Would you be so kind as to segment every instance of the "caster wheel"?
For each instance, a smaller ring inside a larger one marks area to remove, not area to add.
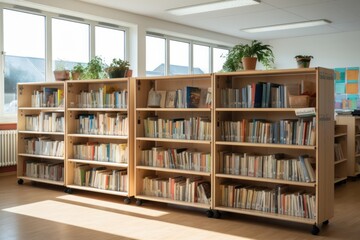
[[[220,219],[221,217],[221,212],[219,211],[214,211],[213,217],[217,219]]]
[[[22,179],[18,179],[17,183],[20,185],[22,185],[24,182],[24,180]]]
[[[328,225],[329,224],[329,220],[327,220],[323,222],[323,225]]]
[[[143,202],[141,201],[143,200],[137,199],[136,201],[136,205],[139,206],[141,206]]]
[[[124,203],[126,204],[130,204],[131,203],[131,199],[127,197],[127,198],[124,199]]]
[[[208,210],[207,209],[206,214],[208,218],[212,218],[214,216],[214,212],[212,210]]]
[[[318,235],[320,230],[316,225],[314,225],[311,232],[313,235]]]
[[[68,189],[65,189],[65,192],[69,194],[72,194],[73,192],[74,191],[70,188],[66,188]]]

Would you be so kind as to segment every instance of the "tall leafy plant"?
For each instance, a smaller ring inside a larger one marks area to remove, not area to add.
[[[237,44],[231,49],[226,57],[226,60],[222,68],[226,71],[235,71],[243,69],[242,62],[242,57],[256,57],[258,61],[262,63],[264,67],[268,69],[274,61],[274,56],[270,45],[266,44],[256,40],[252,40],[251,44]]]

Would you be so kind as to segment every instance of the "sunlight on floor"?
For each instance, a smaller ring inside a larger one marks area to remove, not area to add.
[[[106,201],[83,197],[72,195],[63,195],[56,198],[60,199],[74,202],[87,204],[95,206],[110,208],[116,210],[124,211],[137,214],[145,215],[153,217],[159,217],[168,214],[168,212],[161,211],[148,209],[141,207],[128,205]]]
[[[101,210],[60,202],[48,200],[5,209],[2,210],[9,212],[47,220],[92,230],[129,238],[141,240],[156,239],[174,239],[174,232],[177,239],[212,239],[217,240],[221,239],[234,240],[251,240],[248,238],[239,237],[187,226],[142,218]]]

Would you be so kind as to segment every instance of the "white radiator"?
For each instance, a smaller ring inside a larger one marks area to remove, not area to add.
[[[1,130],[0,133],[0,167],[8,166],[12,166],[17,164],[16,159],[16,155],[17,149],[16,151],[17,143],[17,131],[15,130]]]

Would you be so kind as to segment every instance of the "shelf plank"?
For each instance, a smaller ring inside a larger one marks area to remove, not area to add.
[[[102,112],[126,112],[129,110],[122,108],[69,108],[66,110],[71,111],[86,111],[91,112],[89,111]]]
[[[50,132],[36,131],[20,130],[19,129],[18,133],[25,134],[34,134],[49,135],[65,135],[65,133],[63,132]]]
[[[66,186],[68,187],[68,188],[81,190],[93,192],[103,193],[112,195],[123,196],[128,196],[128,193],[126,192],[117,191],[109,190],[100,189],[91,187],[79,186],[77,185],[71,184]]]
[[[156,111],[161,112],[175,112],[173,111],[180,112],[210,112],[211,110],[211,108],[136,108],[136,111],[140,111],[147,112],[145,111],[152,112]]]
[[[54,156],[42,155],[29,154],[25,153],[19,153],[18,156],[28,157],[37,158],[45,159],[58,160],[63,161],[64,159],[64,157],[58,157]]]
[[[298,217],[290,216],[279,214],[264,212],[253,210],[234,208],[219,206],[215,206],[214,210],[218,210],[223,211],[236,213],[249,215],[254,216],[269,218],[274,219],[289,221],[300,223],[308,224],[312,225],[316,224],[316,220],[314,219],[310,219]]]
[[[345,158],[338,161],[336,161],[335,160],[334,165],[336,165],[340,163],[345,162],[348,160]]]
[[[334,183],[335,184],[342,181],[347,180],[347,177],[338,177],[340,178],[335,178]]]
[[[214,175],[219,178],[221,178],[234,179],[252,181],[270,183],[281,184],[292,185],[296,186],[311,187],[315,187],[316,185],[317,184],[313,182],[307,183],[309,182],[302,182],[283,180],[267,178],[250,177],[246,176],[237,175],[225,174],[221,174],[219,173]]]
[[[297,149],[304,150],[316,150],[316,146],[301,145],[283,144],[259,143],[240,142],[219,141],[216,141],[216,145],[240,146],[253,147],[275,148]]]
[[[334,138],[344,137],[348,135],[345,133],[338,133],[334,135]]]
[[[69,162],[73,162],[86,164],[97,165],[105,166],[120,167],[127,168],[128,166],[128,164],[122,163],[107,162],[91,160],[74,159],[68,159]]]
[[[167,172],[183,174],[187,174],[203,176],[209,176],[212,174],[209,172],[194,171],[190,170],[175,169],[165,168],[158,167],[144,166],[138,166],[135,168],[145,170],[161,171],[162,172]]]
[[[17,176],[18,179],[22,179],[24,180],[38,182],[50,184],[56,185],[63,186],[65,185],[63,181],[57,181],[45,179],[31,177],[23,176]]]
[[[298,108],[216,108],[215,111],[220,112],[268,112],[293,112],[295,115],[295,110]]]
[[[145,141],[149,141],[166,142],[184,143],[201,144],[211,144],[211,141],[207,140],[196,140],[178,139],[161,138],[157,138],[141,137],[137,137],[136,140]]]
[[[113,139],[120,139],[127,140],[128,138],[128,136],[109,135],[103,135],[87,134],[67,134],[67,136],[71,137],[75,137],[92,138],[96,138]]]
[[[18,107],[18,110],[39,110],[45,112],[65,112],[65,110],[62,106],[61,108],[57,107]]]
[[[180,205],[185,206],[199,208],[206,209],[210,209],[210,204],[198,203],[193,203],[181,201],[173,200],[167,198],[157,197],[142,195],[136,195],[135,198],[140,199],[151,201],[161,202],[164,203]]]

